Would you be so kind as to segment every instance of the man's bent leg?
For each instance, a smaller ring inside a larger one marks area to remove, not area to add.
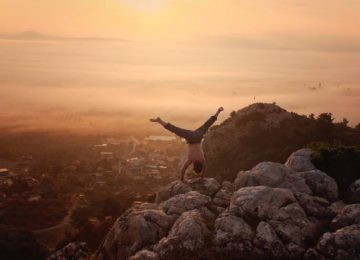
[[[191,139],[192,137],[193,132],[189,130],[180,128],[175,126],[170,123],[168,123],[163,127],[166,129],[180,137],[181,137],[187,140]]]
[[[203,125],[196,130],[197,131],[201,133],[202,135],[206,133],[206,132],[210,127],[210,126],[214,124],[214,123],[217,119],[217,117],[215,116],[211,116]]]

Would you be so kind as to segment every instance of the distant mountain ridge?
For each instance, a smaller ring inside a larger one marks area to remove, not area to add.
[[[118,38],[96,37],[64,37],[45,34],[42,33],[37,31],[31,30],[27,31],[26,31],[16,34],[0,34],[0,39],[7,40],[14,40],[35,41],[110,41],[127,42],[129,41],[124,39]]]

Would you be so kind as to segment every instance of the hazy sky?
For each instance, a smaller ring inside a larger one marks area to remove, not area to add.
[[[357,26],[360,22],[360,0],[304,0],[300,1],[288,0],[163,0],[65,0],[58,1],[40,0],[33,1],[22,0],[0,0],[0,32],[18,32],[31,29],[50,34],[55,34],[77,36],[101,36],[127,38],[133,40],[155,40],[172,39],[187,40],[191,37],[214,36],[232,36],[263,37],[269,35],[281,35],[317,37],[321,35],[359,39],[360,33]]]
[[[360,122],[359,106],[360,102],[360,1],[356,0],[220,0],[64,0],[60,1],[38,0],[0,0],[0,34],[14,34],[32,30],[50,35],[68,37],[105,37],[126,39],[126,42],[97,41],[46,41],[0,40],[0,119],[3,124],[26,128],[47,127],[115,129],[130,125],[154,130],[145,119],[153,115],[160,115],[170,120],[178,120],[190,127],[194,127],[220,105],[226,106],[227,112],[222,119],[232,111],[254,102],[275,102],[287,109],[301,114],[333,112],[338,120],[347,117],[353,125]]]

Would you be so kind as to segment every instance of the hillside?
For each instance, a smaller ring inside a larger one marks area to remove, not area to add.
[[[283,163],[291,152],[307,146],[310,142],[316,142],[339,143],[346,145],[360,145],[360,133],[359,129],[355,129],[347,126],[347,120],[336,124],[330,113],[326,113],[320,114],[316,119],[313,114],[308,117],[289,112],[275,104],[256,103],[237,111],[232,112],[229,118],[219,125],[213,127],[205,137],[203,145],[207,162],[207,174],[219,180],[233,180],[239,170],[246,170],[263,161],[271,161]]]

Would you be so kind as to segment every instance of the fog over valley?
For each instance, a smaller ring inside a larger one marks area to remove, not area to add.
[[[183,123],[190,128],[194,127],[207,117],[218,105],[223,105],[228,113],[220,119],[224,119],[233,110],[237,110],[253,102],[275,102],[287,109],[302,114],[332,112],[338,121],[345,117],[354,125],[360,121],[360,116],[357,112],[360,101],[360,76],[358,72],[360,53],[353,49],[347,49],[341,45],[321,50],[315,48],[321,43],[312,43],[308,49],[299,49],[293,44],[279,42],[266,46],[253,44],[247,45],[244,39],[206,37],[195,41],[165,43],[133,41],[59,40],[0,39],[0,109],[1,127],[16,131],[36,129],[71,130],[82,132],[119,132],[145,131],[158,133],[159,129],[148,123],[147,118],[158,115],[167,120]],[[293,45],[293,49],[285,48]]]

